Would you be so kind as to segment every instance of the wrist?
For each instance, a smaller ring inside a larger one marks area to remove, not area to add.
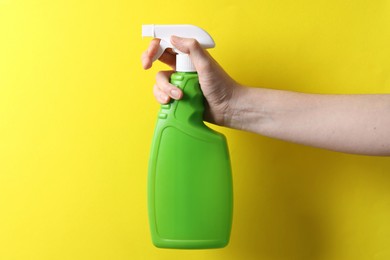
[[[230,100],[225,119],[225,126],[239,130],[242,130],[264,135],[270,136],[275,123],[274,120],[275,115],[273,115],[275,109],[276,109],[274,100],[275,98],[273,94],[275,91],[268,89],[244,86],[238,84],[232,93],[232,97]]]
[[[246,107],[248,101],[248,97],[250,90],[250,88],[243,85],[237,83],[232,89],[231,96],[227,103],[227,108],[225,112],[224,121],[224,126],[240,130],[245,130],[245,119],[244,119]]]

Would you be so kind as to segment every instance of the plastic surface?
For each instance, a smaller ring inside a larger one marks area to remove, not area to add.
[[[177,36],[187,38],[192,38],[196,39],[203,48],[212,48],[216,46],[211,36],[204,30],[196,26],[192,25],[142,25],[142,37],[151,37],[156,38],[161,40],[160,43],[159,48],[153,58],[153,61],[157,60],[164,52],[168,48],[172,48],[178,55],[176,62],[176,70],[182,72],[194,72],[196,71],[188,55],[183,53],[182,53],[173,47],[170,41],[170,37],[174,35]]]
[[[182,72],[196,72],[196,69],[192,62],[192,61],[189,55],[185,54],[177,54],[176,57],[176,70]]]
[[[153,243],[158,247],[198,249],[205,248],[217,248],[226,246],[229,240],[232,221],[232,184],[230,160],[226,140],[224,136],[207,127],[203,122],[203,96],[199,86],[197,74],[177,72],[171,76],[171,83],[181,88],[184,93],[183,99],[166,105],[162,105],[157,122],[152,147],[149,167],[148,184],[148,201],[150,225]]]

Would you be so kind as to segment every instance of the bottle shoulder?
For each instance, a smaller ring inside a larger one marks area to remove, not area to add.
[[[205,125],[204,123],[195,125],[191,124],[187,124],[180,121],[174,120],[168,120],[164,121],[160,120],[159,121],[156,126],[155,132],[159,135],[163,135],[167,129],[175,129],[181,132],[186,134],[190,138],[194,138],[203,140],[207,141],[222,142],[220,141],[226,142],[226,138],[223,134],[216,131]]]
[[[197,72],[174,72],[171,76],[171,80],[181,81],[187,79],[199,78]]]

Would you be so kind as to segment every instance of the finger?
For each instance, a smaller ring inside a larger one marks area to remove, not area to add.
[[[151,58],[150,60],[147,56],[148,56],[148,54],[146,50],[145,53],[144,51],[141,57],[141,60],[143,69],[146,69],[144,70],[151,68],[152,64]]]
[[[156,78],[156,83],[159,89],[172,98],[177,99],[181,99],[183,95],[183,93],[181,89],[173,85],[169,82],[169,79],[173,72],[174,71],[161,71],[157,73]]]
[[[148,49],[143,53],[141,57],[142,65],[144,69],[148,69],[152,67],[153,63],[153,58],[155,54],[156,54],[159,47],[158,45],[161,41],[158,39],[153,39]],[[159,57],[159,60],[164,63],[171,67],[174,71],[176,67],[176,53],[171,49],[166,49],[163,54]]]
[[[157,52],[159,47],[160,41],[160,39],[153,39],[150,43],[150,44],[147,50],[143,53],[141,58],[143,67],[144,69],[148,69],[152,67],[153,59],[154,56]]]
[[[162,40],[155,38],[153,39],[152,39],[148,48],[147,53],[148,51],[148,56],[149,58],[153,58],[156,54],[159,48],[160,42]]]
[[[176,53],[173,52],[172,49],[168,49],[161,55],[163,56],[160,56],[159,60],[164,63],[171,67],[174,71],[176,68]]]
[[[192,61],[197,71],[201,71],[204,70],[209,69],[212,64],[212,60],[208,54],[195,39],[187,38],[183,38],[175,36],[171,36],[171,42],[174,46],[176,48],[180,51],[189,54]]]
[[[170,101],[170,97],[165,93],[161,90],[159,88],[157,85],[154,85],[153,89],[153,93],[157,101],[161,104],[166,104]]]

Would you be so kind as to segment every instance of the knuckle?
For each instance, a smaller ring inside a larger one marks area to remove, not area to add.
[[[167,72],[165,71],[161,71],[157,73],[156,78],[156,86],[161,90],[165,92],[170,90],[171,88],[171,84],[169,82],[169,76]]]
[[[157,81],[161,79],[163,75],[163,73],[164,72],[161,71],[157,72],[156,77],[156,79]]]
[[[153,94],[157,99],[158,97],[160,92],[161,92],[157,86],[158,85],[154,85],[153,90]]]
[[[190,39],[189,42],[189,46],[192,48],[197,48],[199,45],[198,41],[195,39]]]
[[[212,63],[211,62],[206,60],[207,61],[202,61],[199,65],[199,70],[202,71],[206,71],[204,72],[211,71],[212,67]]]
[[[169,75],[170,74],[166,71],[159,71],[156,75],[156,80],[159,81],[168,81]]]

